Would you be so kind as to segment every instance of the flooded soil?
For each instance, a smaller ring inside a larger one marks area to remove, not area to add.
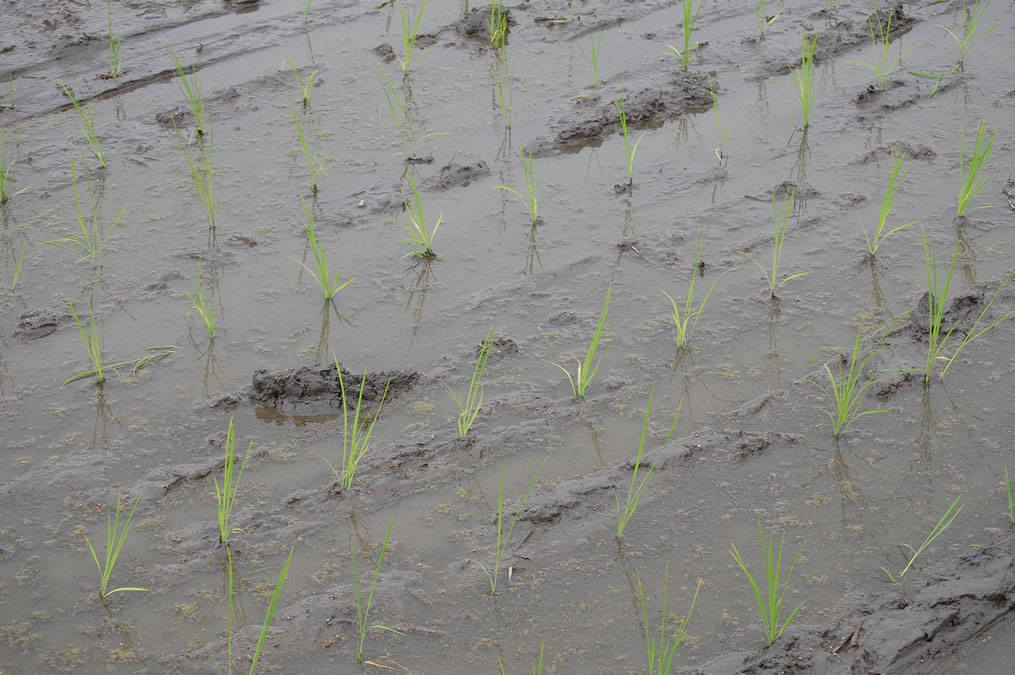
[[[680,3],[561,0],[507,5],[506,29],[490,28],[490,4],[255,1],[13,2],[0,17],[0,121],[9,198],[0,208],[0,510],[0,673],[68,672],[197,673],[249,669],[280,572],[293,555],[257,668],[269,672],[532,672],[543,649],[543,673],[646,672],[645,618],[654,637],[666,603],[670,636],[696,599],[674,667],[689,673],[867,673],[1006,672],[1015,596],[1014,542],[1005,477],[1012,460],[1015,289],[1002,286],[1013,270],[1015,79],[1010,56],[1015,16],[1004,3],[866,4],[703,2],[686,54]],[[770,647],[733,545],[757,579],[764,573],[758,531],[783,544],[784,618],[800,610]],[[829,420],[828,375],[848,372],[858,330],[864,371],[860,416],[836,438]],[[108,586],[146,588],[98,596],[107,515],[135,513]],[[241,472],[227,547],[221,544],[216,495],[225,480],[230,421]],[[980,171],[982,193],[958,216],[959,192],[981,120],[996,140]],[[464,397],[491,330],[478,416],[463,436],[450,390]],[[805,128],[795,81],[803,36],[815,36],[812,109]],[[901,183],[883,232],[899,229],[868,253],[895,156],[903,159]],[[374,430],[350,485],[336,476],[349,432]],[[608,293],[610,299],[587,395],[577,399],[569,381],[584,363]],[[338,293],[326,301],[306,223],[310,215]],[[924,237],[935,245],[941,298],[929,295]],[[170,49],[203,99],[204,113],[189,104]],[[408,60],[400,12],[422,12]],[[618,509],[648,479],[618,544]],[[688,346],[677,349],[673,307],[672,295],[690,330]],[[111,77],[110,24],[120,35],[121,72]],[[90,374],[88,343],[100,346],[105,382]],[[356,599],[374,590],[363,643]],[[773,210],[787,210],[785,243],[773,230]],[[980,22],[958,66],[964,28],[977,16]],[[422,213],[433,242],[411,241]],[[945,349],[928,362],[928,343],[945,333]],[[360,424],[341,413],[362,399]],[[790,281],[770,292],[766,274]]]

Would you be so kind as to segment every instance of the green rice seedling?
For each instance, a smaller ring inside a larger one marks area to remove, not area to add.
[[[11,288],[11,292],[14,293],[20,275],[27,247],[26,243],[23,248],[15,268]]]
[[[585,357],[584,361],[574,357],[578,364],[576,376],[572,377],[569,371],[559,364],[552,362],[547,362],[563,371],[568,378],[575,398],[584,399],[588,388],[599,369],[601,359],[596,359],[596,354],[610,303],[612,288],[608,288],[605,300],[593,338]]]
[[[12,198],[21,194],[31,189],[31,185],[21,189],[16,192],[12,192],[16,173],[15,147],[8,143],[6,139],[6,126],[0,126],[0,205],[5,204]]]
[[[322,159],[310,151],[307,145],[300,121],[297,113],[294,107],[290,105],[290,111],[296,125],[300,145],[308,166],[308,173],[312,183],[313,194],[316,195],[318,191],[318,185],[317,178],[322,174],[327,175],[325,165],[331,159],[333,152],[330,153]]]
[[[510,72],[508,52],[506,48],[502,48],[495,54],[493,68],[493,78],[499,107],[507,129],[511,128],[514,104],[513,99],[513,78]]]
[[[90,320],[88,332],[86,333],[72,301],[68,301],[81,338],[92,366],[90,370],[79,373],[68,379],[61,385],[61,389],[69,383],[93,374],[100,385],[105,381],[105,368],[102,363],[101,342],[97,327],[91,302],[89,304],[89,312]]]
[[[773,17],[766,17],[766,0],[759,0],[759,4],[756,8],[756,22],[759,32],[760,39],[764,39],[764,31],[773,24],[781,14],[785,7],[781,8]]]
[[[380,570],[385,556],[394,522],[394,517],[392,517],[383,543],[365,604],[363,602],[360,590],[360,581],[357,568],[357,558],[355,548],[350,542],[350,549],[352,553],[353,573],[357,615],[359,631],[359,639],[357,651],[357,660],[362,664],[365,639],[368,629],[380,629],[395,633],[402,634],[400,631],[380,624],[369,625],[368,620],[373,601],[374,593]]]
[[[228,429],[225,444],[225,460],[221,488],[217,479],[213,477],[216,498],[218,509],[218,521],[220,532],[220,543],[226,543],[229,537],[234,533],[241,532],[239,528],[231,526],[231,519],[239,489],[239,484],[253,445],[253,440],[249,445],[237,472],[235,466],[235,445],[236,441],[232,417]]]
[[[191,310],[196,311],[204,323],[211,339],[215,337],[215,309],[214,302],[209,302],[210,294],[207,297],[204,291],[204,283],[202,271],[202,259],[199,255],[196,271],[192,262],[188,256],[188,262],[190,266],[195,287],[194,293],[185,292],[192,305]]]
[[[687,629],[700,588],[703,584],[703,580],[699,579],[687,616],[680,620],[676,633],[672,637],[668,636],[666,626],[669,618],[668,607],[668,562],[664,570],[664,589],[661,614],[662,614],[658,641],[652,637],[648,618],[646,596],[640,575],[636,570],[636,577],[641,604],[643,626],[649,665],[648,675],[667,675],[671,672],[676,651],[686,636]]]
[[[496,188],[508,191],[515,195],[521,200],[528,210],[532,223],[538,222],[538,205],[534,187],[534,177],[531,148],[526,159],[524,148],[520,148],[519,152],[526,183],[528,198],[525,197],[515,189],[504,185],[497,185]]]
[[[881,568],[886,574],[892,583],[898,583],[899,578],[904,582],[906,577],[917,557],[922,553],[942,534],[947,530],[965,506],[958,504],[961,499],[961,494],[951,504],[933,528],[919,548],[915,549],[910,544],[902,544],[904,556],[907,560],[907,564],[897,575],[893,575],[889,570],[882,566]]]
[[[496,583],[499,572],[511,535],[524,507],[526,501],[548,458],[546,458],[539,466],[522,495],[519,503],[505,535],[504,530],[504,482],[503,465],[500,466],[500,475],[498,499],[497,528],[497,537],[494,561],[492,572],[481,563],[477,563],[490,579],[491,594],[496,594]]]
[[[638,147],[645,134],[644,132],[637,140],[632,147],[629,140],[629,134],[625,104],[625,99],[623,95],[614,101],[618,114],[624,139],[625,153],[627,160],[627,173],[629,178],[627,186],[630,189],[633,185],[633,164]]]
[[[709,299],[717,284],[724,276],[738,268],[733,268],[725,271],[714,281],[699,305],[695,309],[694,304],[695,288],[701,260],[701,248],[703,244],[704,232],[695,246],[695,255],[687,297],[682,309],[671,295],[665,291],[661,291],[670,301],[672,305],[672,317],[677,331],[676,342],[678,349],[683,349],[689,344],[689,340],[692,335]]]
[[[301,95],[301,99],[305,109],[311,104],[313,82],[319,71],[313,70],[304,82],[299,72],[291,60],[287,59],[286,62],[292,70],[298,82]]]
[[[401,4],[396,0],[396,6],[398,10],[402,26],[402,37],[404,60],[399,61],[405,75],[408,76],[411,68],[412,58],[412,51],[416,42],[422,17],[428,0],[423,0],[418,12],[415,17],[410,9],[404,9]],[[433,49],[433,45],[430,48],[424,51],[420,58]]]
[[[801,546],[796,557],[788,569],[785,580],[780,584],[782,572],[782,559],[785,536],[781,541],[777,555],[774,549],[774,543],[771,537],[766,541],[759,520],[758,528],[765,570],[765,579],[760,579],[765,585],[765,595],[749,571],[747,566],[738,550],[731,543],[731,554],[747,578],[753,592],[762,623],[762,630],[761,634],[767,645],[771,645],[790,624],[804,603],[802,602],[782,621],[785,597],[794,570],[801,557],[803,546]]]
[[[99,599],[103,600],[115,593],[126,591],[133,591],[144,592],[150,589],[136,587],[120,587],[107,591],[110,578],[131,528],[134,515],[137,507],[141,500],[140,497],[136,500],[121,528],[120,522],[122,509],[120,490],[118,488],[115,515],[107,514],[107,536],[104,560],[101,562],[90,539],[85,535],[86,543],[100,574]]]
[[[484,341],[476,363],[468,391],[464,399],[451,388],[447,387],[449,394],[459,409],[460,414],[457,420],[457,427],[460,438],[465,439],[479,413],[483,400],[483,388],[482,379],[492,343],[492,328],[490,328]]]
[[[837,438],[858,419],[863,416],[888,412],[883,409],[863,410],[866,394],[870,387],[881,379],[865,377],[864,372],[867,364],[877,353],[878,349],[872,349],[863,360],[860,360],[860,342],[861,332],[858,328],[851,356],[849,360],[840,357],[837,374],[833,374],[827,363],[823,364],[829,383],[827,387],[812,380],[808,380],[821,390],[832,401],[832,409],[819,408],[831,419],[833,427],[833,435]]]
[[[307,0],[304,11],[304,23],[308,23],[309,19],[309,13],[311,8],[312,0]]]
[[[403,200],[403,204],[407,213],[408,219],[405,226],[410,235],[410,239],[400,240],[400,243],[408,243],[411,249],[403,258],[412,255],[424,260],[433,260],[436,256],[432,248],[432,243],[443,216],[443,211],[439,216],[435,225],[430,229],[426,222],[419,192],[413,177],[409,175],[408,180],[413,202],[410,206],[409,201]]]
[[[694,9],[693,0],[682,0],[683,14],[683,51],[671,45],[666,45],[670,51],[665,53],[676,58],[681,64],[682,70],[686,72],[690,63],[696,58],[692,52],[698,47],[698,43],[692,41],[692,36],[697,19],[705,0],[701,0],[699,4],[697,10]]]
[[[70,100],[73,106],[77,112],[82,122],[82,130],[88,144],[90,152],[97,158],[103,168],[108,168],[101,149],[101,144],[95,132],[94,121],[94,110],[89,106],[87,111],[80,105],[69,88],[62,83],[59,83],[65,94]]]
[[[325,300],[331,301],[338,292],[345,288],[354,279],[350,279],[339,285],[340,275],[340,270],[336,270],[334,280],[330,282],[330,276],[324,249],[316,242],[315,219],[312,207],[308,208],[301,193],[301,202],[306,220],[305,230],[311,247],[314,252],[317,272],[300,261],[296,261],[312,276],[322,290]]]
[[[881,244],[890,236],[913,225],[915,221],[898,226],[884,234],[884,227],[893,207],[898,190],[908,173],[909,167],[902,171],[903,159],[901,153],[892,153],[892,167],[888,184],[881,205],[878,218],[878,223],[872,239],[862,220],[858,217],[864,233],[870,255],[874,256]]]
[[[713,103],[713,109],[717,131],[719,135],[723,140],[723,146],[715,148],[715,153],[719,161],[721,167],[725,167],[728,161],[728,151],[729,145],[727,132],[722,127],[720,123],[718,101],[717,95],[710,77],[707,77],[710,93]]]
[[[194,118],[196,131],[200,137],[205,133],[205,107],[201,92],[200,82],[196,74],[196,64],[192,63],[190,79],[173,51],[170,47],[169,53],[179,77],[178,82],[181,91],[187,100]]]
[[[210,113],[204,123],[206,124],[205,131],[207,138],[204,145],[206,154],[202,169],[198,168],[187,152],[182,137],[178,134],[181,153],[190,172],[193,181],[198,191],[199,197],[209,222],[209,228],[214,232],[216,225],[216,215],[219,207],[219,203],[214,194],[214,185],[213,122]]]
[[[816,33],[809,42],[805,33],[802,37],[802,53],[800,69],[790,69],[790,74],[796,88],[800,103],[803,120],[803,127],[808,129],[810,113],[814,103],[813,73],[814,63],[814,55],[817,39]]]
[[[788,220],[794,200],[795,192],[795,187],[784,197],[781,210],[778,209],[774,191],[772,195],[772,207],[774,226],[774,243],[772,257],[771,272],[761,265],[758,261],[748,254],[744,253],[762,272],[768,284],[771,298],[775,298],[778,290],[781,286],[791,281],[807,275],[811,272],[803,272],[790,275],[779,281],[778,276],[778,271],[785,239]]]
[[[342,399],[343,421],[343,440],[341,464],[338,468],[325,458],[324,459],[333,472],[342,490],[347,491],[351,489],[359,463],[367,453],[371,436],[379,416],[390,385],[390,379],[387,383],[377,408],[372,415],[366,414],[362,407],[363,396],[366,382],[366,370],[361,380],[361,384],[351,426],[349,418],[349,405],[341,369],[336,357],[334,357],[339,380]]]
[[[849,62],[866,67],[874,73],[878,87],[882,91],[886,90],[889,76],[895,71],[901,60],[910,50],[903,51],[893,61],[889,61],[889,41],[894,10],[889,8],[886,20],[882,21],[882,13],[878,8],[876,2],[872,2],[874,13],[867,18],[875,54],[874,63],[854,60]]]
[[[640,483],[637,478],[641,468],[645,442],[654,394],[654,385],[650,391],[650,395],[640,440],[638,452],[636,457],[630,485],[627,492],[625,503],[622,508],[617,490],[613,488],[618,517],[617,540],[621,540],[624,530],[635,512],[647,486],[654,477],[658,469],[657,464],[652,464],[643,474]],[[678,407],[673,427],[675,427],[680,415],[680,407]]]
[[[591,58],[594,76],[594,85],[597,92],[600,91],[601,80],[599,75],[598,64],[600,50],[605,31],[601,30],[598,36],[598,43],[594,33],[590,31],[589,35],[590,39],[590,48]]]
[[[412,142],[414,139],[412,135],[409,119],[406,109],[392,83],[386,74],[381,68],[376,69],[380,74],[378,78],[385,95],[390,113],[396,126],[400,138],[404,141]]]
[[[1007,468],[1005,468],[1005,483],[1008,502],[1008,512],[1010,524],[1015,526],[1015,501],[1013,501],[1013,496],[1011,484]]]
[[[968,141],[963,133],[963,144],[960,150],[960,171],[961,179],[957,214],[960,218],[965,215],[973,199],[979,196],[989,179],[985,178],[978,180],[979,173],[989,156],[998,133],[993,134],[990,139],[986,140],[986,132],[985,120],[982,120],[978,129],[973,149],[969,150]],[[972,209],[989,208],[985,206],[979,206]]]
[[[283,567],[273,593],[262,627],[249,668],[248,675],[253,675],[262,652],[269,631],[277,610],[285,580],[286,580],[294,551],[294,548],[290,548],[290,553]],[[229,554],[231,566],[231,551]]]
[[[126,204],[104,234],[100,218],[97,199],[92,188],[86,161],[85,166],[86,176],[88,180],[88,189],[90,205],[90,225],[83,216],[76,177],[76,167],[72,158],[72,184],[75,200],[76,214],[81,234],[80,238],[76,237],[65,237],[53,240],[45,240],[40,243],[56,246],[76,254],[81,254],[76,262],[80,262],[86,259],[92,259],[101,269],[103,252],[108,240],[127,208]]]
[[[982,19],[990,4],[990,0],[978,0],[971,8],[964,7],[966,11],[963,26],[959,34],[944,26],[938,26],[945,31],[956,41],[960,54],[957,64],[958,68],[962,69],[964,65],[964,60],[974,38],[979,30],[979,37],[984,37],[1000,25],[996,24],[980,32]]]
[[[964,336],[957,346],[953,346],[952,337],[958,327],[958,323],[944,333],[943,322],[947,297],[959,252],[959,245],[956,246],[945,280],[941,282],[938,273],[933,238],[928,238],[924,231],[923,236],[928,286],[928,351],[924,369],[924,384],[929,383],[935,364],[940,360],[946,364],[940,375],[942,379],[950,367],[964,348],[987,332],[1014,316],[1015,312],[1010,312],[982,328],[981,324],[993,304],[1015,275],[1015,270],[1006,277],[969,328],[964,330]],[[952,351],[950,355],[945,354],[946,350]]]
[[[111,1],[107,3],[108,11],[109,46],[110,77],[114,79],[119,77],[122,67],[122,55],[120,54],[121,36],[118,26],[114,36]]]
[[[506,45],[507,31],[508,27],[507,18],[507,11],[498,0],[495,0],[491,5],[491,11],[487,26],[490,37],[490,44],[496,49],[503,49]]]

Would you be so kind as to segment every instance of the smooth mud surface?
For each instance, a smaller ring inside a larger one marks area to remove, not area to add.
[[[666,565],[671,634],[701,585],[674,668],[691,673],[1007,673],[1015,602],[1015,552],[1003,475],[1012,471],[1015,324],[1001,323],[923,377],[931,331],[922,230],[934,240],[941,280],[957,252],[941,323],[953,344],[1015,311],[1015,288],[998,289],[1011,272],[1015,213],[1013,9],[993,0],[960,68],[954,39],[967,15],[963,2],[899,3],[878,12],[892,21],[885,88],[874,85],[868,4],[768,3],[771,24],[760,39],[755,4],[705,1],[696,24],[694,57],[685,73],[666,45],[683,48],[682,7],[668,2],[547,1],[508,5],[507,76],[490,41],[488,5],[430,0],[407,76],[398,7],[342,1],[290,2],[13,2],[0,15],[0,123],[15,175],[0,234],[0,672],[209,672],[248,668],[275,585],[290,550],[293,562],[257,669],[272,672],[501,673],[531,672],[544,644],[544,673],[647,672],[639,581],[645,590],[649,631],[658,636]],[[773,543],[785,539],[784,570],[799,552],[782,615],[804,603],[781,637],[766,648],[752,592],[729,550],[734,544],[755,577],[763,575],[758,523]],[[858,328],[871,385],[860,418],[836,440],[826,414],[827,367],[846,370]],[[239,455],[251,446],[232,518],[232,645],[227,631],[228,559],[215,513],[230,419]],[[106,518],[120,495],[136,519],[108,584],[149,588],[97,598],[99,577],[84,537],[104,552]],[[354,405],[362,383],[364,417],[377,425],[350,489],[344,490],[326,462],[341,463],[344,399]],[[965,138],[971,145],[981,119],[997,136],[974,208],[956,217]],[[480,414],[464,439],[448,389],[464,394],[489,329],[493,330]],[[885,231],[910,223],[869,256],[861,224],[875,226],[895,152],[907,171]],[[772,261],[772,198],[793,200],[778,278],[807,272],[771,293],[758,265]],[[608,288],[612,297],[599,348],[600,366],[584,400],[576,400],[560,365],[574,374],[591,341]],[[405,257],[411,177],[430,225],[440,220],[431,258]],[[315,271],[301,194],[332,269],[351,282],[328,303],[302,262]],[[800,63],[801,35],[816,35],[813,111],[805,130],[790,68]],[[395,630],[368,630],[360,665],[354,557],[365,599],[390,522],[394,522],[368,620]],[[650,394],[653,402],[637,481],[657,467],[617,546],[617,504],[628,497]],[[90,377],[60,385],[90,367],[69,299],[88,333],[90,304],[104,363],[119,363],[101,387]],[[694,279],[696,305],[716,283],[685,349],[677,350],[669,294],[682,303]],[[169,56],[170,47],[196,75],[213,127],[200,136]],[[80,236],[71,163],[85,221],[100,220],[101,261],[42,242]],[[213,147],[215,219],[212,230],[180,148],[204,170]],[[99,168],[60,82],[91,112],[108,169]],[[541,465],[508,542],[492,595],[501,485],[506,527]],[[917,557],[903,582],[891,584],[954,500],[963,510]],[[191,304],[200,257],[205,296],[216,314],[214,339]],[[527,193],[519,153],[532,160],[538,219],[501,185]],[[122,37],[121,77],[109,78],[109,9]],[[320,167],[315,191],[293,117]],[[617,99],[622,97],[634,156],[630,175]],[[290,63],[311,86],[306,107]],[[133,361],[147,355],[162,357],[135,371]]]

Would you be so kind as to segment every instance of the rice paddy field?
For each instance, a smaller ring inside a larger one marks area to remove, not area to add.
[[[1006,672],[1015,594],[1012,494],[1015,331],[1014,267],[1015,7],[1009,0],[895,3],[552,0],[516,3],[184,0],[13,2],[0,17],[0,673],[414,672],[457,673]],[[776,618],[760,612],[745,570],[760,584],[762,611],[777,602]],[[763,547],[782,558],[766,579]]]

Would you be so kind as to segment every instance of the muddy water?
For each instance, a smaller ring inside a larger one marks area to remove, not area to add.
[[[807,382],[856,335],[915,306],[926,286],[917,226],[889,238],[871,267],[857,218],[874,223],[895,146],[907,148],[910,168],[888,227],[915,220],[938,241],[939,258],[961,246],[952,295],[1010,271],[1011,73],[1008,49],[1015,28],[1009,8],[992,5],[965,64],[929,99],[934,83],[904,71],[947,72],[956,47],[939,25],[961,25],[962,4],[905,5],[905,30],[889,47],[904,63],[885,93],[867,94],[871,72],[850,61],[873,59],[863,3],[789,5],[758,42],[752,5],[706,2],[697,25],[698,52],[686,78],[663,50],[680,42],[681,8],[663,3],[545,3],[513,9],[508,49],[513,95],[510,131],[497,100],[489,48],[460,31],[469,3],[429,3],[409,78],[373,50],[386,42],[402,57],[398,11],[356,3],[315,3],[305,24],[301,2],[113,4],[123,36],[124,75],[106,81],[106,7],[66,3],[4,13],[0,78],[13,72],[14,102],[0,117],[18,152],[17,196],[3,210],[2,279],[7,290],[25,248],[17,289],[0,294],[0,409],[3,413],[0,549],[0,668],[7,672],[207,672],[227,661],[224,550],[217,546],[213,476],[221,473],[222,441],[231,417],[241,446],[254,442],[235,514],[237,667],[246,667],[277,575],[291,547],[294,561],[261,665],[282,672],[354,669],[357,638],[350,544],[372,571],[389,521],[395,522],[370,619],[405,633],[370,632],[364,654],[376,663],[435,673],[531,670],[543,642],[548,671],[639,672],[646,668],[636,576],[642,576],[657,617],[664,565],[670,564],[670,612],[684,615],[699,578],[704,582],[678,663],[693,666],[760,646],[752,597],[728,550],[733,542],[758,569],[757,522],[802,554],[787,603],[805,602],[796,624],[820,627],[849,591],[912,594],[926,568],[989,545],[1008,527],[1002,474],[1009,461],[1013,334],[1007,324],[967,349],[942,382],[902,382],[835,443],[818,389]],[[340,495],[322,458],[336,459],[343,425],[331,410],[277,408],[249,397],[253,372],[330,362],[333,353],[348,371],[420,373],[386,402],[353,490]],[[92,108],[109,170],[89,169],[104,223],[127,206],[98,267],[41,241],[76,234],[70,159],[82,175],[80,122],[56,82],[65,82]],[[217,228],[210,232],[179,147],[201,148],[165,51],[197,66],[213,127]],[[127,368],[99,388],[90,380],[59,386],[88,363],[66,301],[93,305],[106,362],[136,358],[152,345],[178,345],[176,353],[132,378]],[[96,575],[83,536],[97,542],[118,489],[138,507],[135,526],[110,582],[152,589],[96,601]],[[651,483],[617,550],[613,486],[626,490],[651,386],[656,398],[645,450],[673,458]],[[516,347],[490,359],[482,412],[468,442],[455,441],[454,408],[445,389],[467,386],[477,345],[490,327]],[[999,134],[985,172],[984,208],[955,221],[961,141],[983,118]],[[770,192],[788,182],[797,192],[781,273],[809,272],[768,302],[760,272],[741,252],[767,262],[772,246]],[[319,240],[350,283],[330,307],[295,259],[309,261],[299,194],[315,207]],[[512,539],[495,597],[480,566],[492,564],[500,466],[510,506],[547,460]],[[719,280],[686,353],[676,353],[667,293],[684,298],[702,235],[700,293]],[[443,217],[429,265],[404,257],[406,172],[419,182],[427,218]],[[608,287],[613,289],[598,374],[583,404],[549,360],[568,365],[587,348]],[[811,127],[803,134],[787,67],[798,62],[800,34],[820,33]],[[285,59],[318,78],[309,108],[295,107],[312,151],[330,158],[315,200],[289,108],[300,94]],[[951,528],[920,556],[906,589],[887,585],[879,566],[902,569],[901,544],[917,545],[958,495],[966,506]],[[191,256],[201,255],[218,318],[214,341],[190,308]],[[520,201],[496,185],[525,188],[517,148],[532,148],[541,222],[533,228]],[[625,156],[611,101],[624,93],[640,143],[628,192]],[[383,70],[407,103],[412,141],[399,137],[378,80]],[[996,670],[1006,655],[968,643],[959,659],[972,673]],[[891,368],[920,366],[919,336],[895,338]],[[715,85],[729,162],[720,167],[714,149],[722,144],[705,75]],[[593,85],[588,32],[602,30],[598,91]],[[683,410],[672,445],[665,441],[678,404]],[[993,317],[1013,309],[1005,293]]]

